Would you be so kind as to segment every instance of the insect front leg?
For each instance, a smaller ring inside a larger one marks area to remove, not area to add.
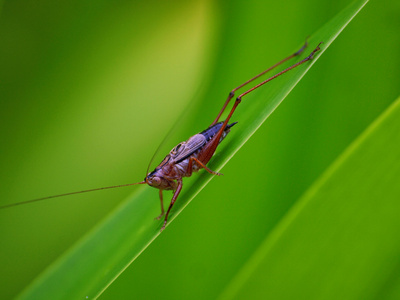
[[[182,189],[182,179],[180,178],[181,179],[177,179],[178,185],[176,190],[175,191],[168,209],[165,217],[163,226],[161,227],[161,231],[163,231],[165,229],[167,222],[170,211],[175,202],[179,195]]]
[[[154,219],[160,220],[164,215],[165,214],[163,202],[163,192],[162,194],[163,190],[161,188],[159,191],[159,195],[161,207],[161,214],[157,217]]]

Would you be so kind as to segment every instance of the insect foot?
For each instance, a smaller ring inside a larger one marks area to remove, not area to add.
[[[321,50],[320,45],[324,42],[320,42],[317,46],[312,52],[306,59],[307,60],[312,60],[314,58],[314,54],[319,51]]]
[[[164,221],[164,223],[160,230],[161,233],[166,227],[167,221]]]
[[[161,213],[158,217],[154,218],[154,220],[160,220],[165,214],[165,212]]]

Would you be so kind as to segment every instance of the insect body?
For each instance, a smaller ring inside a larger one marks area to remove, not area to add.
[[[135,183],[93,189],[63,194],[41,198],[0,206],[0,209],[43,200],[58,197],[81,193],[127,186],[139,184],[146,184],[159,189],[159,194],[161,205],[161,215],[156,219],[159,219],[165,215],[163,224],[161,230],[166,226],[169,214],[182,189],[182,177],[189,177],[195,172],[203,168],[208,172],[215,175],[222,175],[219,173],[215,172],[206,166],[214,154],[220,142],[224,139],[236,122],[229,124],[231,117],[244,96],[261,86],[296,67],[313,59],[316,52],[320,50],[320,44],[313,50],[309,56],[249,89],[237,97],[227,117],[224,121],[220,122],[219,119],[234,96],[236,91],[264,74],[280,65],[288,60],[301,54],[307,45],[307,41],[304,46],[298,51],[282,60],[244,83],[231,91],[228,96],[221,110],[215,119],[207,129],[191,137],[186,141],[181,143],[174,147],[155,170],[147,174],[144,181]],[[165,214],[163,203],[163,190],[170,190],[174,191],[173,196],[168,209]]]
[[[182,178],[191,176],[193,171],[197,171],[203,167],[207,172],[216,175],[222,175],[211,170],[206,165],[214,154],[217,147],[229,132],[231,127],[237,123],[228,124],[234,112],[241,101],[242,97],[259,87],[292,69],[312,59],[315,53],[320,50],[320,44],[314,49],[310,55],[301,61],[265,80],[237,97],[234,104],[225,121],[218,122],[230,101],[234,96],[235,91],[246,85],[254,80],[293,57],[297,56],[302,53],[308,42],[298,51],[284,59],[268,69],[247,81],[230,92],[227,99],[217,117],[210,127],[200,133],[193,136],[185,142],[181,143],[174,147],[155,170],[147,175],[144,181],[138,184],[146,183],[149,185],[160,189],[161,214],[158,219],[165,215],[164,222],[161,230],[164,229],[167,223],[169,213],[182,189]],[[166,214],[164,211],[162,190],[175,190]]]
[[[195,172],[202,168],[206,169],[210,173],[216,175],[222,174],[210,170],[206,165],[213,155],[213,145],[218,144],[223,140],[230,131],[230,128],[236,124],[237,122],[228,125],[221,131],[223,125],[222,121],[211,126],[205,130],[191,137],[186,141],[181,143],[174,147],[155,170],[149,173],[145,178],[144,182],[151,186],[160,189],[161,213],[158,219],[164,215],[164,210],[162,192],[164,190],[173,190],[175,191],[165,218],[162,229],[164,229],[167,222],[168,215],[182,188],[182,177],[189,177]],[[222,135],[217,135],[220,131]]]
[[[146,176],[145,181],[148,185],[164,190],[176,190],[178,185],[176,181],[184,177],[190,177],[193,171],[196,172],[201,168],[205,168],[209,172],[216,175],[222,175],[212,171],[204,165],[207,164],[209,159],[202,159],[205,152],[203,149],[207,149],[207,145],[218,132],[224,123],[220,122],[197,134],[191,137],[186,141],[179,144],[171,150],[169,154],[165,157],[159,166],[153,171]],[[230,131],[231,127],[237,123],[229,124],[224,130],[224,132],[219,141],[220,143]]]

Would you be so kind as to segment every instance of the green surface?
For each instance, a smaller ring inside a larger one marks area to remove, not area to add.
[[[400,261],[400,242],[398,235],[400,207],[398,202],[400,198],[400,130],[400,98],[389,108],[353,143],[346,150],[296,204],[265,241],[226,289],[221,299],[267,299],[271,298],[298,299],[383,299],[398,295],[398,268]]]
[[[156,156],[153,166],[177,143],[208,126],[220,108],[228,91],[296,49],[308,34],[316,31],[348,5],[348,1],[322,4],[318,1],[290,2],[249,1],[211,2],[204,1],[128,3],[124,1],[109,2],[53,2],[29,3],[11,2],[3,5],[0,26],[1,49],[0,88],[2,132],[1,203],[10,203],[58,193],[143,180],[151,155],[171,128],[175,129]],[[346,29],[279,108],[223,169],[225,176],[214,179],[169,226],[102,295],[103,299],[143,298],[150,299],[215,298],[220,294],[299,198],[350,143],[399,95],[399,7],[397,1],[371,1]],[[146,187],[134,187],[75,196],[0,212],[2,284],[0,288],[1,299],[13,298],[80,239],[85,240],[90,230],[96,230],[100,221],[134,190],[134,196],[148,195],[143,206],[149,205],[148,215],[129,211],[129,201],[118,208],[127,207],[126,216],[140,216],[156,231],[160,224],[151,220],[159,213],[157,190]],[[225,141],[211,166],[218,165],[241,139],[240,133],[255,125],[246,118],[259,109],[254,103],[268,97],[275,87],[271,85],[242,103],[233,119],[239,123]],[[128,226],[126,244],[112,247],[112,242],[121,236],[104,239],[98,249],[114,249],[116,257],[141,238],[140,231]],[[208,176],[201,174],[185,181],[184,190],[198,179],[205,180]],[[121,266],[107,262],[102,267],[110,269]],[[73,269],[73,276],[86,276]],[[395,277],[385,286],[395,286]],[[102,277],[105,273],[98,273],[92,281]]]

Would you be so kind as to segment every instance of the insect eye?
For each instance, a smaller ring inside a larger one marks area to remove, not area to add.
[[[161,183],[161,179],[158,177],[148,177],[146,180],[147,183],[151,186],[156,187],[160,185]]]
[[[154,176],[153,181],[155,184],[156,186],[157,184],[157,186],[161,184],[161,179],[159,177],[155,177]]]
[[[178,144],[175,148],[173,148],[171,152],[174,154],[176,154],[178,152],[182,145],[182,143]]]

